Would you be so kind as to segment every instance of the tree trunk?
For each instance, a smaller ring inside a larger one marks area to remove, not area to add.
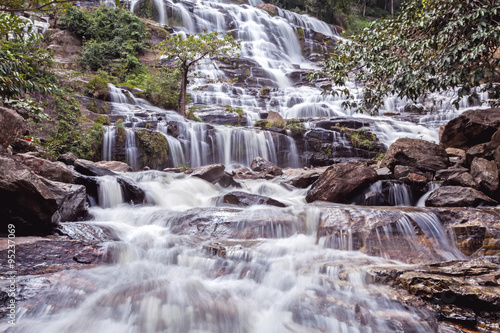
[[[188,73],[189,67],[184,64],[183,65],[181,69],[181,84],[179,96],[179,113],[184,117],[186,117],[186,94],[188,79]]]
[[[367,16],[366,15],[366,8],[367,0],[364,0],[363,9],[363,17]]]
[[[394,17],[394,0],[391,0],[391,17]]]

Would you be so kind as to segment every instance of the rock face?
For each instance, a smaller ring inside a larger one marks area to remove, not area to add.
[[[265,10],[267,12],[271,15],[273,16],[278,15],[278,10],[276,6],[272,4],[268,3],[264,4],[259,4],[256,6],[255,7],[259,9]]]
[[[315,182],[320,176],[320,175],[326,171],[327,167],[317,167],[319,168],[307,169],[288,169],[284,171],[283,177],[286,183],[294,186],[300,188],[306,188]]]
[[[480,205],[497,205],[497,202],[481,192],[469,187],[453,186],[443,186],[432,192],[424,205],[431,207],[476,207]]]
[[[419,297],[426,302],[428,306],[438,313],[442,318],[463,324],[476,330],[485,331],[497,331],[500,318],[500,299],[498,275],[500,271],[499,259],[492,260],[484,259],[462,260],[443,262],[407,268],[390,268],[374,267],[369,270],[369,274],[375,282],[388,284],[405,290],[411,294]]]
[[[56,199],[52,193],[42,181],[32,172],[23,165],[9,158],[0,156],[0,198],[0,212],[2,229],[7,230],[7,224],[12,223],[16,225],[16,231],[19,235],[26,234],[46,234],[51,232],[55,226],[56,227],[60,220],[60,216]]]
[[[265,174],[270,174],[275,176],[279,176],[283,174],[283,171],[278,167],[271,162],[261,157],[256,157],[252,162],[250,167],[253,171],[257,172],[261,172]]]
[[[110,171],[119,172],[129,172],[133,171],[131,167],[126,163],[118,161],[101,161],[96,163],[96,164],[106,168],[110,170]]]
[[[393,171],[396,165],[415,167],[424,172],[434,172],[441,169],[444,169],[450,164],[445,149],[438,145],[424,140],[405,138],[401,138],[392,144],[387,151],[386,155],[381,164],[386,165]]]
[[[493,108],[489,109],[470,110],[463,113],[458,117],[452,120],[445,125],[440,137],[440,142],[445,148],[452,147],[465,149],[481,143],[491,141],[493,135],[500,127],[500,108]]]
[[[378,176],[375,170],[360,162],[348,162],[336,164],[330,167],[326,170],[312,186],[308,192],[306,198],[306,202],[312,202],[318,200],[342,203],[349,203],[350,198],[355,195],[357,190],[377,180]]]
[[[146,195],[144,191],[140,188],[132,181],[123,177],[117,177],[116,180],[120,185],[122,192],[124,201],[129,203],[138,204],[142,204],[146,202]]]
[[[191,176],[198,177],[207,181],[211,183],[216,183],[221,179],[223,178],[225,174],[224,169],[225,171],[225,166],[221,164],[213,164],[195,168],[190,171]]]
[[[60,214],[61,222],[70,221],[76,221],[85,218],[88,214],[88,209],[86,191],[85,187],[81,185],[69,184],[43,179],[41,181],[45,184],[55,197]]]
[[[0,107],[0,147],[7,148],[13,140],[17,137],[21,136],[25,131],[25,124],[24,120],[18,113],[13,110],[2,107]]]
[[[45,159],[39,158],[27,153],[23,154],[18,154],[14,156],[15,159],[23,164],[36,174],[41,176],[50,180],[66,183],[74,183],[74,176],[72,171],[62,162],[52,162]]]
[[[75,171],[87,176],[101,176],[112,175],[110,176],[116,175],[115,173],[104,167],[93,162],[86,160],[81,159],[77,159],[74,163]]]
[[[221,199],[220,197],[220,202],[224,204],[229,204],[239,206],[264,205],[268,205],[280,207],[286,207],[286,205],[274,199],[267,197],[259,195],[251,194],[244,192],[235,191],[225,194]]]
[[[497,192],[499,185],[499,172],[496,163],[493,161],[489,161],[483,158],[474,158],[471,165],[471,174],[474,179],[478,182],[481,188],[485,193],[494,194]]]

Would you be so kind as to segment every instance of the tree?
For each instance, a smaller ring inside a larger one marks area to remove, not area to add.
[[[500,77],[499,73],[500,57],[494,55],[500,49],[500,1],[494,0],[409,0],[400,13],[393,19],[376,21],[363,31],[353,36],[350,42],[339,41],[333,56],[328,59],[323,73],[316,73],[311,77],[319,77],[324,74],[338,87],[329,93],[346,95],[347,99],[344,103],[344,107],[351,107],[360,110],[378,110],[388,96],[395,95],[415,100],[429,93],[452,90],[457,92],[452,104],[458,108],[459,100],[465,96],[476,99],[478,92],[488,92],[492,103],[497,103],[500,95]],[[360,101],[344,86],[350,79],[362,86],[362,97]]]
[[[188,73],[202,60],[208,58],[212,58],[220,56],[227,56],[236,55],[240,47],[240,43],[234,40],[232,36],[228,35],[224,35],[216,32],[209,33],[205,32],[197,35],[187,35],[185,38],[179,34],[171,36],[159,44],[160,50],[160,55],[166,56],[168,60],[172,61],[172,67],[181,72],[181,81],[179,99],[179,111],[185,118],[186,114],[186,93],[188,81]],[[219,34],[223,37],[219,38]]]
[[[0,11],[13,13],[14,12],[45,12],[54,11],[60,8],[66,4],[75,2],[78,0],[32,0],[28,1],[24,0],[0,0]]]

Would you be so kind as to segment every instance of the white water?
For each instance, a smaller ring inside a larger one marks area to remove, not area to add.
[[[216,206],[218,196],[235,189],[223,190],[198,178],[152,171],[128,174],[145,190],[155,206],[130,206],[117,197],[99,198],[101,205],[90,210],[95,217],[93,224],[110,230],[120,240],[107,242],[104,250],[113,263],[91,269],[64,272],[51,279],[53,285],[34,298],[45,301],[32,304],[30,300],[19,305],[17,325],[8,332],[66,333],[179,332],[399,332],[431,332],[436,328],[424,319],[428,314],[422,310],[408,308],[391,299],[389,287],[369,283],[366,271],[368,265],[390,265],[395,262],[353,251],[348,238],[338,244],[343,238],[316,239],[320,226],[328,221],[342,223],[362,219],[374,222],[382,217],[400,228],[402,237],[429,260],[460,258],[435,215],[427,213],[407,213],[395,210],[390,217],[383,210],[337,205],[305,205],[305,189],[289,191],[278,183],[261,180],[244,182],[240,191],[272,197],[292,206],[285,208],[258,206],[243,208]],[[413,222],[429,237],[430,248],[416,246]],[[119,193],[118,189],[110,191],[114,184],[109,177],[101,177],[103,192]],[[378,246],[391,248],[391,239]]]

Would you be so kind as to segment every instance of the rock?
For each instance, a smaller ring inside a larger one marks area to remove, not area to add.
[[[122,190],[122,194],[123,196],[124,202],[131,202],[134,204],[142,204],[146,202],[146,195],[144,191],[140,188],[130,179],[123,177],[117,177],[116,179],[120,186]]]
[[[43,182],[32,172],[25,166],[9,158],[0,156],[0,194],[0,206],[1,226],[3,230],[7,230],[7,225],[13,223],[16,227],[16,235],[50,234],[60,221],[60,215],[55,197]]]
[[[499,172],[496,163],[493,161],[489,161],[485,159],[481,158],[474,158],[471,165],[471,174],[485,192],[491,194],[495,194],[498,189],[499,183]]]
[[[448,156],[454,157],[465,158],[465,150],[456,148],[446,148],[445,150]]]
[[[96,164],[106,168],[109,170],[116,172],[131,172],[133,171],[131,167],[126,163],[118,161],[101,161],[96,163]]]
[[[409,173],[417,171],[416,170],[416,168],[404,165],[396,165],[394,168],[394,177],[397,179],[404,178],[402,177],[407,177]]]
[[[99,190],[99,186],[98,179],[97,177],[90,176],[86,176],[75,172],[75,184],[77,184],[85,186],[87,194],[91,197],[97,202]]]
[[[254,171],[259,172],[263,172],[267,174],[271,174],[275,176],[279,176],[283,174],[283,173],[282,169],[276,166],[276,165],[269,161],[261,157],[256,157],[252,162],[250,168]]]
[[[225,188],[232,186],[233,187],[240,188],[241,186],[240,184],[233,179],[232,175],[226,172],[225,171],[223,176],[218,182],[219,185]]]
[[[363,206],[392,206],[392,204],[386,201],[386,200],[383,194],[379,192],[374,191],[370,191],[365,194],[363,200]]]
[[[472,162],[475,158],[485,158],[489,160],[492,159],[493,154],[498,145],[494,145],[489,142],[487,143],[479,144],[472,147],[466,152],[465,161],[465,166],[470,167],[470,166]]]
[[[376,168],[375,170],[379,176],[384,177],[388,177],[392,176],[392,174],[389,168],[385,167],[381,168]]]
[[[183,172],[183,169],[179,168],[167,168],[163,169],[163,172],[172,173],[179,173]]]
[[[227,204],[239,206],[263,205],[267,205],[281,207],[286,207],[286,205],[274,199],[264,196],[252,194],[244,192],[235,191],[226,194],[218,200],[223,204]]]
[[[271,16],[275,16],[278,15],[278,9],[275,5],[268,3],[264,3],[266,4],[259,4],[254,7],[260,9],[267,11]]]
[[[470,110],[463,113],[458,117],[450,121],[445,125],[440,137],[440,143],[446,148],[451,147],[465,149],[481,143],[489,142],[494,134],[500,127],[500,108],[492,108],[490,109],[484,109]]]
[[[43,153],[43,149],[39,146],[34,144],[31,142],[21,138],[18,138],[13,140],[11,144],[12,149],[14,154],[25,153],[26,153],[30,152],[39,154]]]
[[[74,163],[75,171],[76,171],[84,175],[91,176],[104,176],[109,175],[113,176],[117,174],[102,166],[90,161],[81,159],[77,159]]]
[[[418,168],[420,171],[427,172],[427,171],[434,172],[441,169],[445,169],[449,164],[448,157],[444,148],[436,144],[424,140],[405,138],[401,138],[391,145],[380,165],[389,167],[393,171],[396,165],[400,165]]]
[[[437,180],[445,180],[452,176],[453,175],[459,173],[467,172],[470,171],[466,168],[462,167],[453,167],[451,168],[439,170],[435,173],[434,179]]]
[[[480,205],[497,205],[498,203],[483,193],[469,187],[451,186],[442,186],[431,193],[428,199],[426,200],[425,205],[431,207],[476,207]]]
[[[67,153],[60,155],[57,160],[67,165],[74,165],[74,164],[77,159],[77,158],[74,154],[70,153]]]
[[[64,163],[60,162],[52,162],[48,160],[40,158],[34,156],[29,153],[25,153],[23,154],[18,154],[13,157],[18,161],[23,164],[36,174],[45,178],[55,181],[65,183],[74,183],[74,177],[73,173]]]
[[[307,188],[318,179],[323,172],[325,172],[328,167],[317,167],[319,168],[307,169],[286,169],[282,176],[284,178],[286,183],[299,188]]]
[[[88,215],[88,210],[86,190],[83,185],[67,184],[42,178],[42,181],[52,193],[56,200],[60,215],[61,222],[84,220]]]
[[[427,183],[430,179],[423,175],[415,173],[409,173],[405,180],[406,181],[412,183],[417,183],[423,185],[427,184]]]
[[[225,176],[225,166],[221,164],[214,164],[198,167],[193,169],[188,172],[191,176],[198,177],[208,182],[212,183],[216,183]]]
[[[365,164],[360,162],[348,162],[336,164],[330,167],[326,170],[312,186],[308,192],[306,198],[306,202],[312,202],[318,200],[342,203],[349,203],[350,198],[361,188],[377,180],[378,176],[376,172],[373,168],[365,166]]]
[[[273,111],[269,111],[269,112],[265,122],[270,123],[280,126],[279,125],[283,126],[286,125],[286,122],[278,112]],[[274,127],[276,127],[275,125]]]
[[[476,190],[479,190],[479,185],[474,179],[470,173],[466,172],[461,172],[459,173],[455,173],[453,174],[444,181],[442,185],[445,186],[457,186],[468,187],[472,188]]]
[[[486,259],[464,259],[402,268],[394,266],[390,268],[386,267],[373,267],[368,270],[368,275],[379,283],[385,283],[405,290],[411,294],[419,297],[426,302],[428,306],[438,313],[442,318],[462,323],[475,331],[497,331],[500,318],[500,299],[498,275],[500,265],[496,262]]]
[[[4,107],[0,107],[0,147],[6,148],[13,142],[15,138],[19,137],[24,134],[26,130],[25,126],[25,122],[23,118],[15,111]]]

